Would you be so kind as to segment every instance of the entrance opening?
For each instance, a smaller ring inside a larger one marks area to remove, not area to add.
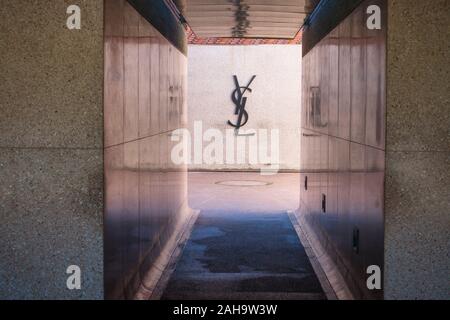
[[[324,31],[323,24],[313,22],[329,15],[326,2],[281,0],[271,4],[265,1],[252,1],[206,4],[194,1],[156,1],[152,2],[105,0],[105,164],[106,195],[105,222],[105,289],[107,298],[172,299],[322,299],[381,298],[381,288],[367,288],[367,267],[383,265],[383,199],[384,191],[385,29],[368,29],[366,22],[367,7],[377,5],[385,12],[385,0],[366,0],[333,15],[333,29]]]

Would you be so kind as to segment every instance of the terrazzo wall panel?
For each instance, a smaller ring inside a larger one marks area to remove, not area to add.
[[[450,1],[429,1],[389,0],[388,5],[388,43],[387,77],[388,85],[387,95],[386,170],[385,248],[385,299],[450,299],[450,289],[448,281],[450,273],[450,198],[449,194],[450,176],[450,116],[449,51],[448,46],[450,15]]]
[[[20,0],[5,0],[1,2],[0,19],[0,57],[0,156],[0,299],[103,299],[103,227],[102,223],[103,201],[103,120],[102,116],[103,60],[103,0],[82,0],[77,2],[81,12],[81,30],[71,30],[66,27],[67,9],[74,2],[47,0],[34,1]],[[69,290],[66,285],[67,275],[66,270],[72,264],[81,268],[81,289]]]

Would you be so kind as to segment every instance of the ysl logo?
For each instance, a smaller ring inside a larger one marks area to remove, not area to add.
[[[246,86],[240,86],[239,82],[236,75],[233,76],[236,88],[233,92],[231,97],[232,101],[235,105],[235,110],[234,114],[238,116],[237,123],[233,124],[231,121],[227,121],[229,125],[235,128],[236,132],[238,132],[239,128],[243,126],[247,123],[249,118],[248,113],[245,109],[247,98],[243,96],[247,91],[252,92],[250,86],[253,81],[256,77],[256,75],[254,75]]]

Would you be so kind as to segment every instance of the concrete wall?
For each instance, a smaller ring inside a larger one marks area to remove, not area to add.
[[[449,69],[448,64],[450,60],[448,46],[450,15],[450,2],[445,0],[427,1],[389,0],[388,39],[387,139],[385,225],[385,298],[390,299],[450,299],[449,277],[450,273],[450,198],[449,194],[450,178],[450,98]]]
[[[187,207],[187,183],[186,166],[173,164],[169,155],[173,145],[170,138],[173,131],[186,126],[186,100],[187,58],[165,38],[125,0],[106,0],[105,5],[105,95],[104,100],[105,146],[105,296],[110,299],[135,298],[138,291],[146,297],[146,290],[151,290],[155,273],[162,272],[175,244],[173,240],[186,222],[190,212]]]
[[[203,132],[210,128],[219,129],[225,137],[225,129],[234,129],[227,124],[228,119],[235,124],[238,116],[234,115],[235,106],[231,100],[232,93],[235,89],[233,75],[237,76],[241,86],[246,86],[252,76],[257,75],[251,86],[252,92],[246,94],[247,98],[246,110],[249,114],[249,121],[241,130],[267,129],[270,135],[270,129],[279,129],[280,150],[279,163],[281,169],[299,170],[299,142],[300,112],[299,107],[301,99],[301,45],[229,45],[223,46],[217,45],[190,45],[188,55],[188,80],[189,130],[194,133],[194,121],[203,121]],[[251,169],[265,168],[264,163],[253,164],[249,163],[249,149],[239,148],[247,158],[241,163],[224,163],[202,164],[194,163],[189,166],[190,170]],[[234,137],[234,145],[237,149],[237,139],[246,139],[249,144],[248,138]],[[209,142],[204,142],[203,149],[207,146]]]
[[[5,0],[1,2],[0,19],[0,54],[1,58],[0,87],[0,299],[94,299],[103,297],[103,232],[102,221],[103,199],[102,90],[103,68],[103,0],[84,0],[76,2],[82,10],[82,29],[70,31],[66,27],[66,9],[73,1],[42,0],[38,1],[16,0]],[[82,271],[82,290],[69,291],[66,286],[66,268],[73,264],[80,266]]]
[[[324,269],[339,269],[355,298],[382,298],[382,290],[367,290],[366,283],[368,266],[376,265],[383,269],[383,202],[385,141],[384,137],[385,117],[385,83],[386,9],[384,0],[366,0],[330,33],[308,52],[303,61],[303,93],[302,114],[300,211],[305,227],[318,241],[312,245],[321,247],[333,267],[325,264]],[[366,26],[366,10],[369,5],[381,6],[383,23],[381,30],[369,30]]]

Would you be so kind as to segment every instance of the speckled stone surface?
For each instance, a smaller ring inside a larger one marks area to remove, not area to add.
[[[448,280],[450,275],[450,235],[450,199],[449,195],[450,177],[450,120],[449,53],[448,46],[450,15],[450,2],[445,0],[428,1],[389,0],[389,4],[387,128],[387,145],[385,201],[385,286],[384,291],[386,299],[450,299],[450,288]]]
[[[448,41],[450,37],[450,2],[446,0],[426,1],[388,0],[388,75],[387,150],[394,151],[450,151],[450,70],[449,66],[450,56]]]
[[[449,277],[450,273],[450,198],[449,194],[450,178],[450,152],[444,153],[392,152],[387,155],[387,161],[389,169],[386,178],[386,193],[385,258],[386,262],[385,271],[385,294],[387,299],[426,299],[431,298],[450,299]]]
[[[103,192],[102,157],[97,150],[3,149],[0,153],[0,214],[2,221],[0,227],[0,299],[51,299],[102,298],[103,284],[103,263],[102,212]],[[80,266],[82,271],[82,290],[69,291],[66,287],[66,268],[73,264]]]
[[[0,299],[103,299],[103,230],[102,223],[103,199],[103,0],[80,0],[75,2],[63,0],[4,0],[0,12],[0,55],[2,59],[0,66],[0,191]],[[66,268],[72,264],[80,265],[82,272],[82,289],[71,291],[66,288]],[[81,9],[81,30],[68,30],[66,26],[67,6],[77,4]]]
[[[41,147],[79,147],[83,148],[102,147],[103,131],[98,129],[103,125],[103,0],[90,0],[76,1],[81,9],[81,30],[68,30],[66,26],[67,9],[74,1],[34,0],[6,0],[1,3],[0,23],[2,32],[0,34],[0,54],[2,58],[0,77],[0,108],[1,112],[0,123],[0,146]]]

